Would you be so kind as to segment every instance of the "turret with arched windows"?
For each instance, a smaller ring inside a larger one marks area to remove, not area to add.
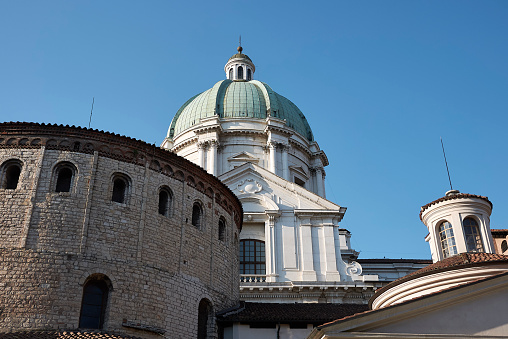
[[[436,262],[461,253],[477,253],[481,252],[490,253],[495,253],[495,250],[490,229],[490,217],[492,209],[492,204],[487,197],[477,195],[461,193],[456,190],[449,190],[445,196],[434,201],[426,205],[421,208],[420,217],[423,223],[427,226],[429,233],[424,239],[429,243],[432,255],[433,261]]]

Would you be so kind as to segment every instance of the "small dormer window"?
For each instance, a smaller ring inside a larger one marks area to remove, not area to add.
[[[238,74],[237,79],[243,79],[243,68],[244,67],[240,66],[238,68]]]
[[[252,80],[252,74],[251,69],[247,69],[247,79],[248,81]]]

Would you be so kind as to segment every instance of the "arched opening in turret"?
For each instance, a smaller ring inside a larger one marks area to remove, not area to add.
[[[468,217],[464,219],[463,224],[465,237],[466,247],[467,252],[484,252],[483,245],[478,224],[472,217]]]
[[[243,79],[243,68],[244,67],[240,66],[238,68],[237,74],[238,73],[237,79]]]
[[[231,80],[233,80],[233,68],[230,68],[229,71],[229,75],[228,79]]]
[[[252,74],[251,69],[247,69],[247,79],[248,81],[252,80]]]

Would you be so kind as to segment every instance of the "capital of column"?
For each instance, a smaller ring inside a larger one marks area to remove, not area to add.
[[[276,149],[278,145],[278,143],[273,141],[271,141],[267,143],[267,148],[272,149]]]
[[[208,142],[206,141],[201,141],[197,143],[197,148],[201,150],[206,150],[208,147]]]
[[[282,152],[286,152],[287,153],[290,149],[290,145],[288,144],[283,143],[279,143],[278,146],[282,151]]]
[[[219,142],[220,141],[213,139],[215,140],[210,140],[209,142],[209,146],[212,148],[219,148],[221,146]]]

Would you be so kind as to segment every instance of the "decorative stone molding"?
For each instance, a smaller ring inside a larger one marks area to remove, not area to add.
[[[253,179],[248,179],[241,181],[237,186],[238,191],[241,193],[249,193],[253,194],[261,192],[263,188],[261,184],[257,181]]]

